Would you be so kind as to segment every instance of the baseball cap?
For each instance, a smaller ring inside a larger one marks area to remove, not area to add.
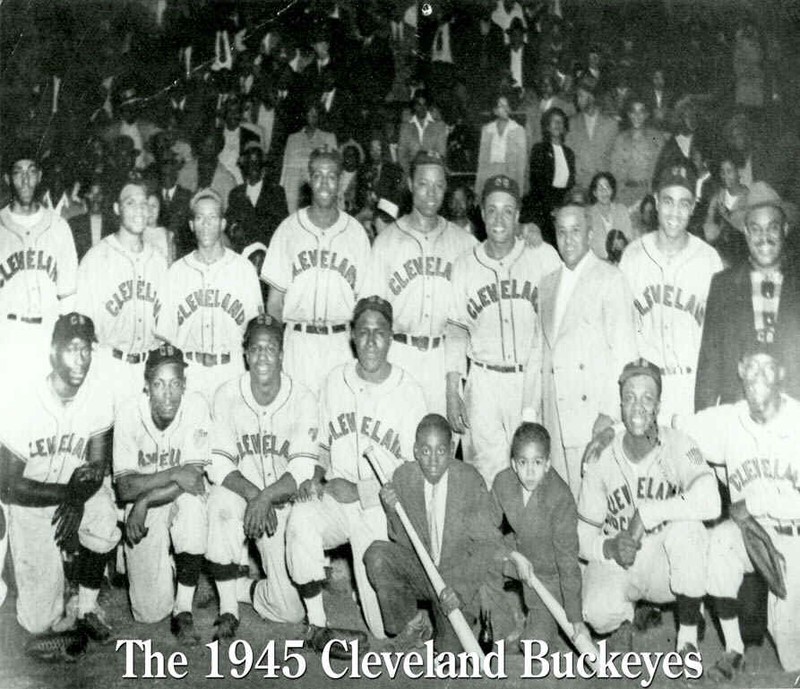
[[[95,327],[93,321],[87,316],[76,312],[73,312],[60,316],[57,320],[54,327],[52,338],[52,345],[64,345],[70,343],[74,338],[78,338],[90,344],[97,341],[95,331]]]
[[[690,167],[684,166],[673,166],[665,169],[659,177],[657,191],[659,192],[665,188],[673,186],[680,186],[690,191],[694,195],[696,191],[696,176],[694,172]]]
[[[260,331],[268,332],[272,334],[277,338],[278,342],[282,343],[283,331],[283,326],[278,320],[267,314],[259,314],[248,322],[245,332],[243,342],[243,348],[246,350],[255,334]]]
[[[412,176],[417,167],[425,165],[436,165],[445,168],[445,164],[443,156],[437,151],[424,149],[420,149],[412,160],[410,168]]]
[[[144,374],[146,379],[149,379],[154,372],[161,366],[165,364],[175,364],[185,368],[187,365],[185,361],[183,352],[178,348],[168,344],[164,344],[159,347],[150,351],[147,357]]]
[[[339,151],[326,145],[315,149],[311,154],[309,161],[309,170],[314,162],[318,160],[328,160],[337,164],[341,170],[342,164],[342,157]]]
[[[353,320],[353,324],[357,323],[362,314],[368,311],[375,311],[382,314],[387,320],[391,327],[393,323],[393,309],[391,303],[376,295],[362,298],[358,301],[354,309]]]
[[[197,191],[189,202],[189,207],[193,216],[197,205],[202,200],[209,199],[215,201],[222,212],[224,209],[222,198],[218,192],[211,187],[207,187]]]
[[[641,357],[625,365],[618,381],[620,389],[626,381],[633,377],[643,375],[651,377],[655,382],[660,393],[662,386],[662,381],[660,368],[648,360]]]
[[[520,198],[519,186],[516,181],[505,175],[501,174],[489,178],[484,185],[482,195],[482,203],[492,192],[499,191],[507,193],[514,197],[515,201],[519,204]]]

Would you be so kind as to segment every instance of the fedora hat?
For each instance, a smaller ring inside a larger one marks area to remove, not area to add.
[[[795,225],[798,219],[798,207],[793,203],[782,200],[779,194],[766,182],[758,181],[752,184],[749,189],[742,205],[731,214],[731,222],[739,229],[744,231],[749,213],[759,208],[772,207],[780,209],[783,213],[787,223],[791,226]]]

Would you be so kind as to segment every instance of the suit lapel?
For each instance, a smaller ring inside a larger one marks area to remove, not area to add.
[[[409,504],[405,505],[409,518],[417,531],[420,538],[425,545],[429,553],[431,548],[424,492],[424,480],[418,466],[416,471],[412,472],[410,479]]]
[[[560,324],[559,331],[556,335],[556,341],[561,333],[566,331],[567,327],[573,319],[583,312],[582,306],[584,301],[592,301],[596,295],[594,293],[594,274],[596,266],[596,261],[598,261],[590,250],[586,257],[587,265],[583,266],[583,271],[578,280],[565,306],[564,314]]]
[[[543,286],[543,294],[541,295],[542,313],[542,322],[544,335],[552,347],[555,341],[556,334],[554,330],[555,301],[563,273],[564,267],[562,266],[552,280],[547,280]]]
[[[457,477],[457,472],[452,470],[452,465],[449,471],[445,512],[445,518],[443,528],[440,558],[440,562],[445,562],[450,545],[449,533],[456,533],[459,531],[460,511],[461,503],[459,487]]]

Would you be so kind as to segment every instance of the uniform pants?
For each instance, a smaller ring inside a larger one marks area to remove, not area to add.
[[[285,372],[295,381],[302,383],[317,395],[329,373],[335,368],[354,359],[349,330],[344,332],[325,335],[308,333],[294,330],[292,323],[288,323],[284,335],[284,348],[283,367]]]
[[[446,416],[446,377],[445,348],[443,342],[436,349],[422,350],[414,346],[394,341],[391,346],[388,353],[388,359],[390,363],[398,365],[412,376],[422,388],[426,403],[428,413],[436,413]]]
[[[17,620],[22,627],[33,634],[43,633],[62,617],[64,610],[64,574],[61,552],[55,542],[55,527],[51,522],[57,507],[25,507],[17,505],[8,505],[10,543],[18,592],[17,605]],[[121,535],[117,525],[117,513],[110,481],[105,481],[94,495],[85,503],[83,516],[78,533],[80,544],[89,550],[102,554],[110,552],[117,544]]]
[[[305,617],[304,606],[287,570],[285,545],[286,537],[286,527],[292,507],[287,506],[276,510],[278,522],[275,533],[271,536],[264,535],[255,542],[267,578],[259,581],[254,592],[253,607],[262,618],[281,623],[298,623]],[[208,504],[209,525],[206,558],[215,565],[246,565],[248,560],[243,521],[247,503],[242,497],[222,486],[212,486]]]
[[[464,398],[470,425],[464,441],[464,461],[474,466],[482,476],[490,490],[496,475],[510,465],[511,440],[521,421],[524,373],[501,373],[473,365],[470,370],[465,389]]]
[[[800,535],[787,535],[777,533],[772,525],[765,522],[764,526],[777,550],[783,554],[786,561],[785,580],[787,584],[787,598],[782,600],[770,592],[768,596],[768,629],[774,641],[782,667],[787,672],[800,670]],[[707,592],[714,597],[736,598],[745,573],[753,572],[753,566],[747,553],[740,529],[733,521],[728,520],[710,530],[708,557],[708,575]]]
[[[210,407],[213,403],[214,395],[219,387],[230,380],[239,377],[245,370],[241,353],[233,352],[229,363],[206,366],[189,361],[186,371],[186,392],[195,391],[203,394]]]
[[[170,552],[171,543],[176,554],[183,553],[202,556],[205,552],[207,529],[206,497],[182,493],[173,502],[149,509],[146,518],[147,535],[136,545],[125,544],[125,552],[132,612],[135,620],[146,623],[158,622],[171,614],[174,603],[174,567]]]
[[[626,570],[613,561],[591,561],[584,571],[583,594],[583,618],[599,635],[614,631],[624,622],[633,620],[635,603],[640,600],[656,603],[672,602],[678,594],[699,599],[706,594],[706,560],[708,532],[700,521],[670,522],[660,532],[645,535],[633,565]]]
[[[385,540],[387,536],[386,518],[381,505],[363,510],[358,502],[346,504],[339,503],[327,493],[322,498],[294,504],[286,529],[287,559],[288,570],[294,582],[299,585],[325,580],[325,550],[335,548],[349,542],[352,550],[354,573],[363,614],[371,633],[378,638],[385,637],[381,613],[376,594],[367,578],[363,558],[368,547],[376,540]]]

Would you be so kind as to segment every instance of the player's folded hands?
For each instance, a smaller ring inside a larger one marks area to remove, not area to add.
[[[131,547],[140,542],[147,534],[148,530],[145,525],[148,507],[143,501],[136,501],[133,506],[126,519],[125,528],[126,539]]]
[[[89,465],[85,465],[76,469],[72,474],[66,486],[66,497],[65,501],[74,505],[83,505],[99,488],[102,482],[102,473],[97,478],[97,470]]]
[[[176,468],[173,479],[183,491],[195,495],[201,495],[205,493],[205,484],[203,478],[203,469],[200,465],[186,465]]]
[[[447,413],[448,421],[455,432],[461,434],[465,433],[469,427],[469,423],[466,406],[462,397],[456,392],[448,392],[447,397]]]
[[[56,526],[55,541],[59,548],[70,551],[76,549],[77,544],[76,539],[78,530],[83,517],[84,510],[83,503],[72,503],[66,502],[59,505],[55,512],[51,523]]]
[[[263,492],[256,497],[248,502],[244,517],[243,523],[245,534],[248,538],[258,539],[265,533],[269,536],[273,535],[277,528],[277,515],[274,506],[268,496]]]
[[[324,491],[321,481],[313,478],[302,482],[295,495],[294,499],[299,502],[307,502],[320,497]]]

